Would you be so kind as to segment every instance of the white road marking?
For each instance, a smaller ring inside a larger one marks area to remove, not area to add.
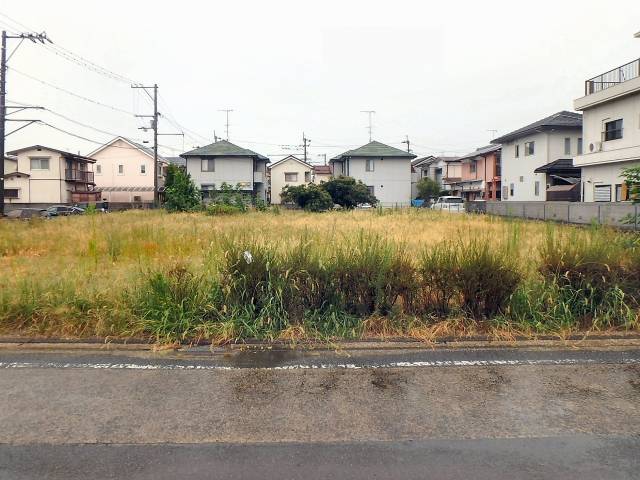
[[[543,359],[529,360],[525,359],[511,360],[451,360],[377,363],[361,364],[346,363],[326,364],[297,364],[269,367],[254,367],[259,370],[295,370],[318,369],[359,369],[435,367],[501,366],[569,365],[586,364],[640,364],[640,358],[624,358],[610,362],[591,359]],[[23,368],[42,369],[50,368],[59,369],[87,369],[110,370],[218,370],[224,371],[235,370],[242,370],[253,367],[236,367],[216,365],[181,364],[152,364],[118,363],[28,362],[0,362],[0,369],[19,369]]]

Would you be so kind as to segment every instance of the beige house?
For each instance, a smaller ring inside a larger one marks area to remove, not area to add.
[[[330,165],[313,165],[313,182],[317,184],[328,181],[332,178],[332,173]]]
[[[4,160],[5,172],[4,194],[6,204],[28,204],[42,206],[57,204],[69,204],[89,202],[95,202],[100,200],[100,191],[96,188],[92,169],[95,159],[39,145],[35,145],[9,152]]]
[[[102,190],[102,200],[115,203],[152,203],[154,198],[153,191],[154,184],[153,177],[153,164],[154,154],[152,149],[122,137],[117,137],[90,154],[91,158],[95,159],[95,182],[98,189]],[[158,156],[158,187],[163,188],[167,167],[169,162],[163,157]]]
[[[270,200],[271,204],[282,204],[280,194],[286,186],[292,186],[305,185],[313,181],[313,166],[294,156],[290,155],[274,163],[269,167],[270,181]]]

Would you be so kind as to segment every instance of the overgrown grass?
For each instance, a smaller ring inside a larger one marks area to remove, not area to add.
[[[168,214],[161,212],[136,212],[57,219],[46,222],[0,222],[0,333],[73,336],[148,336],[159,342],[187,342],[200,339],[221,343],[246,339],[359,338],[365,336],[410,336],[429,340],[443,335],[506,332],[553,333],[583,330],[637,329],[640,298],[640,246],[637,235],[599,228],[587,229],[478,216],[450,215],[423,210],[373,210],[315,215],[300,211],[250,212],[242,215]]]

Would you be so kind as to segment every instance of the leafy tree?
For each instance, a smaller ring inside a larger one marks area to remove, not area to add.
[[[628,188],[629,194],[629,198],[635,203],[640,203],[640,166],[633,167],[627,168],[622,171],[622,176],[625,178],[625,182]]]
[[[334,203],[348,209],[354,208],[359,204],[368,203],[373,205],[379,202],[375,196],[370,193],[366,185],[359,180],[357,182],[353,177],[341,176],[322,183],[320,187],[330,195]]]
[[[177,212],[191,211],[196,209],[200,206],[201,200],[201,195],[188,173],[184,172],[175,165],[171,164],[168,168],[165,186],[165,207],[168,211]]]
[[[441,188],[439,184],[431,178],[426,177],[419,180],[417,184],[418,198],[426,200],[439,196],[441,192]]]
[[[309,184],[307,185],[291,186],[287,185],[280,194],[282,200],[286,203],[294,203],[306,210],[317,212],[329,210],[333,207],[333,202],[331,197],[322,187],[315,184]]]

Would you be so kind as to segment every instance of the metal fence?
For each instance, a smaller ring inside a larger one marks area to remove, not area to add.
[[[640,76],[640,59],[638,59],[633,61],[602,74],[590,79],[585,82],[585,95],[589,95],[606,89],[616,85]]]
[[[568,202],[530,202],[503,201],[499,202],[468,202],[467,207],[468,212],[485,213],[492,215],[549,221],[554,221],[577,224],[600,224],[635,230],[640,230],[640,206],[628,203]]]

